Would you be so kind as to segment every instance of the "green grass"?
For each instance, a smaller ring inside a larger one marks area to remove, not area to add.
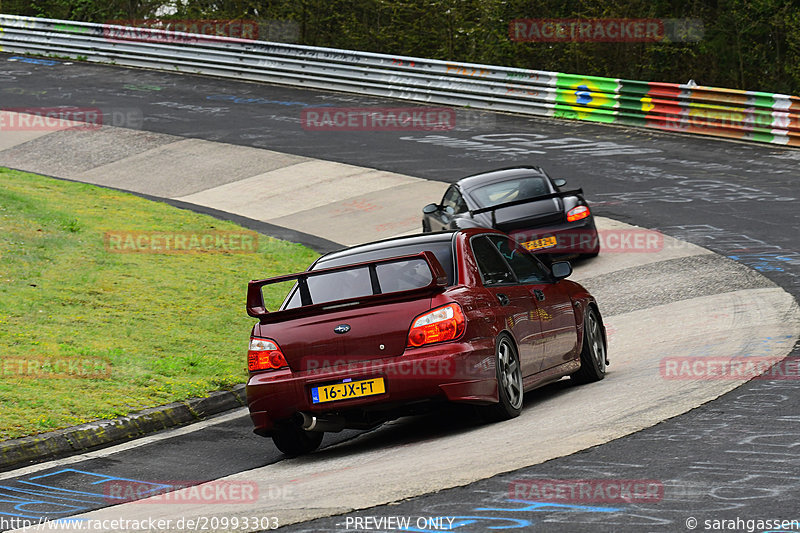
[[[120,231],[208,232],[243,231],[236,225],[134,196],[84,184],[67,182],[0,168],[0,440],[34,434],[102,418],[113,418],[146,408],[226,388],[246,380],[246,349],[253,320],[245,312],[246,281],[305,269],[318,254],[302,246],[259,235],[257,253],[116,253],[105,249],[104,233]],[[110,364],[110,373],[92,378],[72,374],[42,378],[23,376],[14,370],[20,361],[63,360],[67,358]],[[264,292],[269,305],[279,302],[282,294]]]

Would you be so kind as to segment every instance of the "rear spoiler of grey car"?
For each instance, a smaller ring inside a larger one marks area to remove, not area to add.
[[[496,210],[548,199],[582,195],[584,191],[580,188],[566,191],[560,191],[555,193],[518,200],[508,202],[469,211],[470,215],[473,217],[478,214],[489,212],[491,212],[492,222],[493,227],[496,223]]]
[[[307,271],[260,280],[253,280],[248,283],[247,302],[247,312],[251,317],[258,318],[262,324],[286,320],[352,306],[376,303],[386,303],[441,291],[448,283],[446,272],[434,254],[428,250],[417,254],[400,256],[316,270]],[[361,268],[368,268],[373,294],[339,300],[314,303],[307,280],[312,277]],[[385,293],[381,289],[376,269],[377,265],[406,261],[413,259],[422,259],[426,262],[431,273],[431,283],[422,287]],[[301,300],[301,307],[271,312],[266,309],[263,297],[262,288],[267,285],[295,281]]]

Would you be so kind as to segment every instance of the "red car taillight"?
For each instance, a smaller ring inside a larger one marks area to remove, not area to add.
[[[273,370],[288,367],[287,363],[284,356],[276,342],[270,339],[251,337],[248,353],[248,371]]]
[[[586,218],[590,215],[590,211],[588,207],[582,205],[573,208],[567,212],[567,221],[571,222],[579,220]]]
[[[416,347],[428,344],[442,342],[456,339],[464,332],[466,320],[460,305],[452,303],[430,311],[415,318],[411,327],[408,338],[408,347]]]

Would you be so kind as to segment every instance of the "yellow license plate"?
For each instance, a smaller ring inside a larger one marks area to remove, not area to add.
[[[311,388],[312,403],[321,403],[374,395],[385,393],[385,387],[383,378],[376,378],[374,379],[340,383]]]
[[[528,250],[534,250],[548,248],[553,247],[557,245],[557,240],[555,236],[552,236],[544,238],[525,242],[521,244]]]

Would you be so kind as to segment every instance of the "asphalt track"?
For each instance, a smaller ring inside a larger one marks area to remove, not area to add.
[[[353,133],[311,133],[299,127],[299,110],[305,105],[393,105],[379,100],[192,77],[82,65],[45,66],[16,62],[0,75],[7,76],[1,89],[3,108],[69,104],[127,111],[125,127],[139,115],[141,128],[156,135],[130,136],[159,147],[159,135],[201,138],[445,181],[479,170],[533,161],[585,188],[598,214],[646,226],[695,242],[754,268],[797,297],[800,256],[797,252],[798,151],[681,136],[659,135],[616,128],[487,114],[462,114],[462,124],[447,132]],[[488,524],[576,531],[621,530],[686,531],[684,522],[691,512],[702,518],[797,518],[794,502],[800,492],[794,448],[800,443],[799,418],[790,409],[797,405],[796,381],[754,381],[685,415],[602,446],[460,488],[362,512],[360,516],[462,516],[460,531],[483,531]],[[89,459],[68,475],[108,475],[140,479],[212,479],[274,462],[264,454],[265,442],[249,435],[246,420],[238,419],[148,445],[152,448]],[[652,504],[545,506],[509,501],[509,481],[522,478],[657,479],[666,487],[662,501]],[[455,412],[444,427],[430,418],[405,422],[347,446],[325,464],[364,449],[374,451],[393,446],[412,429],[430,450],[442,446],[450,436],[477,431]],[[4,151],[0,164],[56,175],[81,171],[87,157],[78,150],[73,161],[41,152],[48,142],[80,142],[80,138],[55,139],[33,135],[26,149],[42,154],[33,169],[20,146]],[[185,198],[209,189],[196,181],[179,190],[170,182],[150,194]],[[710,285],[721,264],[712,263],[678,271],[703,280],[690,290]],[[775,340],[759,333],[758,313],[741,315],[736,327],[752,326],[752,349]],[[348,526],[347,516],[292,526],[298,530],[342,530]],[[525,415],[538,414],[563,391],[550,389],[533,395]],[[95,154],[113,164],[129,146],[116,143]],[[604,421],[590,396],[580,424]],[[664,298],[663,294],[648,295],[646,285],[633,283],[631,294],[612,304],[621,306],[638,295]],[[270,220],[303,231],[299,217],[285,215]],[[169,448],[157,465],[161,478],[153,477],[153,456]],[[536,462],[537,436],[531,431],[531,464]],[[186,475],[197,470],[186,465],[203,462],[202,476]],[[653,319],[650,330],[657,331],[666,313]],[[708,349],[719,348],[724,339],[711,338]],[[641,398],[634,396],[616,400],[636,404]],[[130,180],[119,188],[136,189]],[[457,478],[459,471],[443,473]]]

